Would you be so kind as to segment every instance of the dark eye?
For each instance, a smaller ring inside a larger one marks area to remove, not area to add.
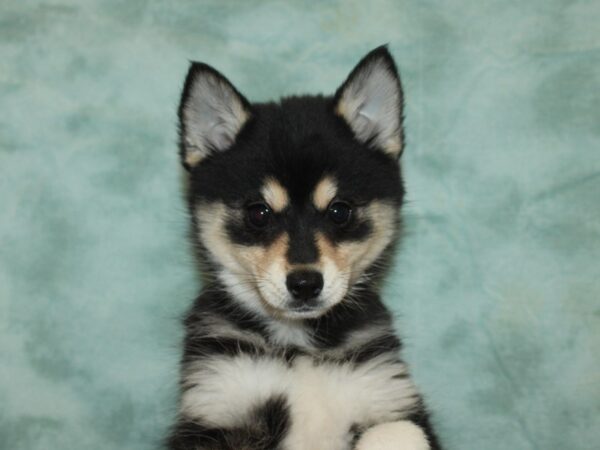
[[[266,204],[262,203],[256,203],[248,206],[247,211],[247,218],[251,225],[258,228],[263,228],[269,224],[271,214],[271,210]]]
[[[344,225],[348,223],[351,217],[352,209],[350,205],[344,202],[338,201],[333,201],[330,205],[327,212],[329,217],[335,224],[340,225]]]

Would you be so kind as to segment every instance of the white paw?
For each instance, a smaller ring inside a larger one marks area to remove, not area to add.
[[[429,450],[430,448],[428,441],[422,429],[410,421],[399,421],[376,425],[365,431],[356,444],[355,450]]]

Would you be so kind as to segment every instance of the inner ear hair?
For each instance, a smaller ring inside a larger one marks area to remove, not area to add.
[[[225,151],[233,145],[238,134],[251,115],[249,103],[223,75],[213,68],[203,63],[192,62],[184,86],[179,108],[180,134],[180,153],[183,165],[188,169],[193,168],[212,152]]]
[[[352,71],[346,80],[337,91],[334,98],[334,112],[345,120],[358,140],[363,143],[382,151],[394,157],[399,157],[403,149],[403,131],[402,127],[403,105],[403,95],[399,75],[393,59],[386,46],[382,46],[375,49],[365,56]]]

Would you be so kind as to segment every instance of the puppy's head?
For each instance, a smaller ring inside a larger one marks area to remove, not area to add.
[[[318,317],[340,302],[351,301],[353,288],[371,276],[395,238],[403,190],[398,160],[403,148],[401,85],[393,59],[385,47],[379,47],[363,58],[332,97],[313,96],[286,98],[277,103],[250,104],[223,75],[207,65],[193,62],[187,76],[179,110],[182,163],[189,172],[189,202],[194,224],[194,234],[208,268],[227,288],[235,298],[276,317],[297,319]]]

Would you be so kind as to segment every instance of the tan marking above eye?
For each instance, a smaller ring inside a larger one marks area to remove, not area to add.
[[[313,192],[312,200],[316,208],[320,210],[325,210],[329,204],[335,197],[337,193],[337,184],[334,178],[330,176],[326,176],[317,184]]]
[[[269,205],[274,212],[281,212],[289,205],[289,197],[286,190],[276,179],[269,177],[265,181],[261,190],[261,193],[264,199]]]

